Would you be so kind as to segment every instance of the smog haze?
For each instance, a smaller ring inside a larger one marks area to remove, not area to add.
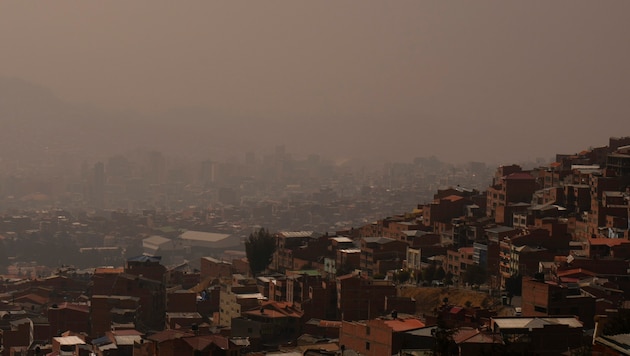
[[[403,161],[419,156],[435,156],[450,162],[479,161],[505,163],[583,150],[585,142],[605,145],[609,136],[627,134],[630,103],[629,1],[498,2],[368,1],[303,2],[285,1],[243,2],[170,1],[44,2],[3,1],[0,5],[0,120],[4,129],[3,141],[43,142],[37,138],[21,139],[40,126],[46,145],[71,142],[110,154],[136,145],[198,157],[229,156],[282,144],[297,154],[319,153],[336,159],[352,158]]]

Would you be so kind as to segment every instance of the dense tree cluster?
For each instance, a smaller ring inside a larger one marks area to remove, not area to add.
[[[276,244],[274,236],[269,233],[266,229],[262,228],[251,233],[245,243],[246,256],[247,256],[252,274],[255,276],[266,270],[266,269],[272,261],[273,255],[276,249]]]

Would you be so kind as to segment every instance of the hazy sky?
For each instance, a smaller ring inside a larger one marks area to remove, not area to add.
[[[606,145],[609,136],[630,135],[630,1],[251,1],[0,1],[0,76],[18,77],[51,89],[59,98],[72,103],[86,103],[103,108],[126,109],[152,114],[176,107],[195,107],[214,114],[207,119],[210,127],[215,116],[243,117],[256,122],[262,133],[280,144],[287,135],[288,151],[303,143],[343,155],[364,154],[390,159],[435,155],[454,163],[468,160],[509,162],[578,151],[586,147]],[[303,150],[317,152],[316,147]]]

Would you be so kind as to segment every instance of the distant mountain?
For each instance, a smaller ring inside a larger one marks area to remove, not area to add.
[[[77,105],[65,102],[57,97],[49,90],[20,79],[0,77],[0,157],[27,160],[35,159],[44,152],[64,152],[77,154],[85,157],[109,155],[137,148],[161,150],[168,154],[187,155],[202,157],[208,157],[215,151],[229,152],[239,146],[240,137],[238,120],[216,120],[211,118],[209,113],[199,109],[188,109],[174,110],[150,117],[136,112],[107,110]]]

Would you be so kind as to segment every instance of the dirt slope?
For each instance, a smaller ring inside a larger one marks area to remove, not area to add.
[[[452,305],[463,306],[468,302],[474,307],[492,307],[497,305],[497,301],[486,293],[465,289],[461,289],[442,287],[413,287],[402,287],[399,291],[401,296],[410,297],[416,299],[416,312],[419,314],[430,313],[443,303],[444,298],[448,298],[448,303]]]

